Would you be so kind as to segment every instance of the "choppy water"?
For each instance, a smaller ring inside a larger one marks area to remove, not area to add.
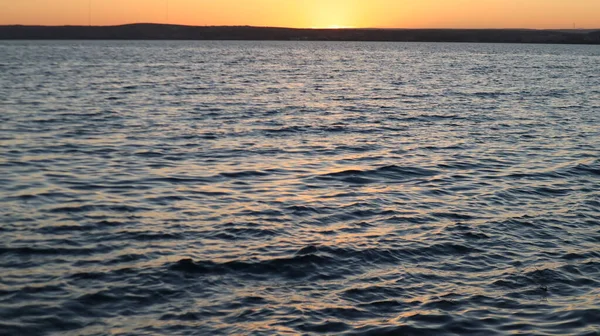
[[[511,45],[247,42],[0,42],[0,219],[0,335],[217,335],[221,334],[480,335],[599,335],[600,323],[600,47]]]

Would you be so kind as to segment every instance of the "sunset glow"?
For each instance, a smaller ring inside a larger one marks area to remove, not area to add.
[[[0,0],[0,24],[51,25],[112,25],[144,22],[195,25],[242,25],[305,28],[344,28],[357,27],[390,28],[394,27],[413,28],[600,28],[600,1],[580,0],[488,0],[484,1],[466,0],[316,0],[105,0]]]

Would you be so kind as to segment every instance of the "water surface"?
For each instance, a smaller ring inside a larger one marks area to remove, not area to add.
[[[371,335],[598,335],[600,324],[600,48],[592,46],[379,43],[276,42],[0,42],[0,335],[207,335],[326,334]]]

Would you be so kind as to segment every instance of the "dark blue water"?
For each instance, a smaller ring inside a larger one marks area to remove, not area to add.
[[[600,48],[594,46],[255,42],[0,42],[0,335],[255,335],[280,334],[419,335],[599,335],[600,325]]]

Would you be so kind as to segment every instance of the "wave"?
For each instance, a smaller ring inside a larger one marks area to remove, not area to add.
[[[280,276],[288,278],[338,278],[354,273],[346,267],[353,265],[358,271],[363,265],[374,264],[393,264],[411,261],[423,262],[436,260],[441,256],[462,256],[483,252],[477,248],[455,243],[439,243],[431,246],[391,249],[380,248],[356,249],[321,246],[317,247],[311,246],[303,248],[290,257],[270,259],[255,261],[235,260],[221,263],[207,260],[194,261],[190,258],[182,259],[169,266],[171,270],[202,275],[221,274],[251,274],[264,277],[275,276]]]
[[[416,167],[405,167],[393,165],[390,165],[374,169],[356,170],[347,170],[319,175],[315,178],[322,180],[332,180],[341,181],[353,184],[364,184],[390,182],[400,182],[419,178],[432,177],[440,173],[435,170]]]

